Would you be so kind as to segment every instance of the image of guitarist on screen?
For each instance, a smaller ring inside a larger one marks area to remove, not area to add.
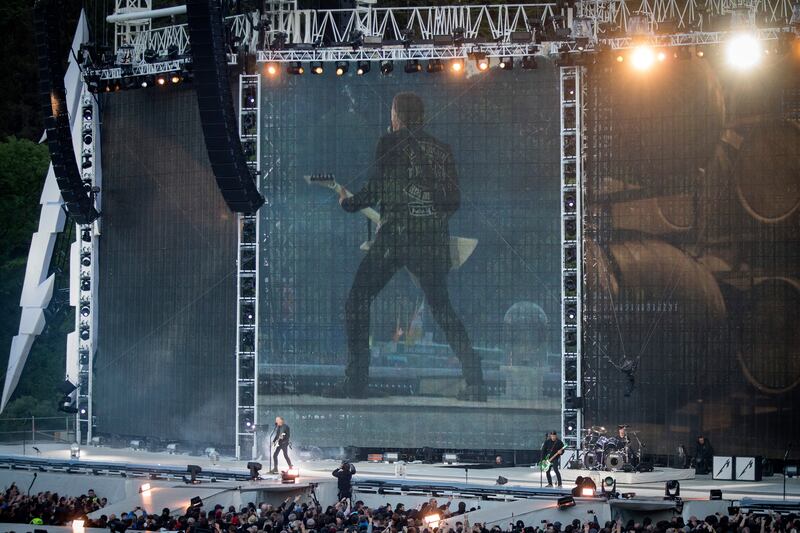
[[[393,99],[390,131],[379,139],[368,182],[361,190],[351,195],[342,187],[339,191],[339,203],[345,211],[353,213],[369,207],[376,207],[381,215],[376,237],[358,268],[345,305],[345,317],[348,348],[348,358],[342,395],[353,398],[367,397],[370,357],[370,305],[397,271],[405,267],[418,281],[434,319],[444,332],[447,342],[461,363],[466,386],[459,394],[459,399],[469,401],[487,401],[480,360],[473,348],[464,325],[452,306],[447,286],[447,274],[450,269],[449,234],[448,220],[460,207],[460,193],[454,159],[451,148],[423,130],[424,104],[419,96],[407,92],[397,94]]]
[[[551,470],[555,473],[558,487],[562,487],[562,480],[560,472],[560,457],[566,447],[564,443],[559,439],[556,431],[552,431],[548,435],[543,444],[541,450],[542,461],[540,463],[540,468],[546,471],[546,475],[549,487],[553,486],[551,474]]]

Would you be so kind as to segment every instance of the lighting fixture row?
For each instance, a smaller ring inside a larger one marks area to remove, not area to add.
[[[153,75],[148,75],[109,80],[87,80],[88,90],[93,93],[108,92],[116,92],[122,90],[128,90],[155,86],[160,87],[171,85],[177,85],[191,79],[191,74],[187,72],[181,72],[177,71]]]
[[[429,59],[425,69],[429,73],[437,73],[448,70],[456,74],[462,73],[467,66],[464,57],[445,60],[439,59]],[[490,66],[490,59],[484,53],[475,53],[470,55],[475,62],[477,70],[482,72],[488,70]],[[405,60],[403,70],[407,73],[423,72],[423,66],[419,59]],[[289,62],[285,69],[288,74],[301,75],[305,73],[306,69],[301,61]],[[361,76],[371,71],[372,62],[362,60],[355,63],[355,74]],[[538,65],[535,56],[529,55],[521,58],[520,64],[523,69],[536,69]],[[515,62],[513,57],[499,57],[497,65],[501,70],[513,70]],[[339,61],[335,63],[336,76],[342,76],[349,72],[352,62],[344,61]],[[394,71],[394,60],[381,60],[379,66],[380,74],[387,75]],[[322,61],[314,61],[309,64],[311,74],[322,75],[326,69]],[[276,76],[280,71],[279,63],[267,62],[264,69],[265,73],[270,76]]]

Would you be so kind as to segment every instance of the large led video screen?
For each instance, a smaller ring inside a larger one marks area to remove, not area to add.
[[[584,328],[584,369],[594,384],[584,398],[587,425],[603,426],[610,433],[623,423],[642,440],[644,455],[676,455],[680,445],[691,458],[697,437],[705,436],[720,455],[760,455],[782,459],[787,444],[800,438],[800,349],[797,323],[800,312],[800,71],[798,60],[779,42],[768,42],[760,64],[748,69],[725,61],[721,48],[709,47],[701,59],[694,49],[677,49],[649,71],[633,71],[627,63],[596,65],[588,71],[587,125],[589,137],[586,200],[586,312]]]
[[[329,64],[321,75],[263,75],[261,94],[261,186],[268,203],[260,210],[259,415],[263,422],[282,414],[292,428],[293,440],[302,445],[388,448],[537,449],[544,432],[557,428],[560,419],[559,128],[557,71],[550,62],[540,61],[537,70],[476,70],[470,62],[462,72],[406,73],[400,62],[390,74],[379,73],[377,62],[366,75],[357,75],[355,63],[340,77]]]

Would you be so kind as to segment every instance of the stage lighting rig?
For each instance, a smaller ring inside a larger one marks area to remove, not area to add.
[[[601,490],[603,495],[609,498],[614,498],[617,496],[616,489],[616,480],[610,476],[605,477],[601,486]]]
[[[537,60],[534,55],[523,56],[521,61],[521,65],[524,70],[534,70],[538,68]]]
[[[472,54],[476,64],[479,71],[487,71],[490,65],[488,58],[484,52],[476,52]]]
[[[680,495],[680,483],[676,480],[670,480],[665,483],[665,499],[679,499]]]
[[[248,462],[247,467],[250,473],[250,480],[257,480],[259,477],[259,472],[263,467],[261,463],[255,462]]]
[[[304,72],[304,68],[300,62],[295,61],[290,63],[287,67],[287,73],[293,75],[302,75]]]
[[[450,61],[450,68],[453,73],[459,74],[464,71],[464,60],[460,58],[457,58]]]
[[[276,63],[270,62],[265,65],[265,72],[270,76],[274,76],[278,74],[279,68],[278,70],[278,66]]]
[[[281,473],[281,482],[285,484],[295,483],[299,477],[299,468],[293,467]]]
[[[640,45],[633,49],[630,57],[632,66],[637,70],[642,71],[648,70],[652,67],[656,60],[656,56],[652,48],[646,45]]]
[[[427,67],[427,73],[438,73],[443,71],[443,67],[442,63],[440,59],[429,59]]]
[[[726,45],[726,59],[729,65],[737,69],[743,70],[754,67],[759,63],[763,54],[761,43],[752,35],[744,33],[735,35],[730,39]]]
[[[371,65],[369,61],[359,61],[357,65],[356,74],[360,76],[365,74],[369,72],[371,68]]]
[[[514,65],[513,58],[511,57],[501,57],[498,65],[500,69],[507,70],[513,70]]]
[[[380,68],[381,74],[386,75],[390,74],[394,69],[393,61],[389,60],[383,60],[380,64]]]
[[[336,67],[335,72],[337,76],[341,76],[347,73],[349,69],[349,63],[344,61],[340,61],[336,63]]]
[[[407,73],[416,73],[421,71],[422,67],[419,61],[420,60],[412,59],[406,61],[404,67],[404,71]]]

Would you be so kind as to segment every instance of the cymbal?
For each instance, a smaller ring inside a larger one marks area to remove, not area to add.
[[[592,432],[604,433],[606,432],[606,428],[602,426],[593,426],[590,428]]]

